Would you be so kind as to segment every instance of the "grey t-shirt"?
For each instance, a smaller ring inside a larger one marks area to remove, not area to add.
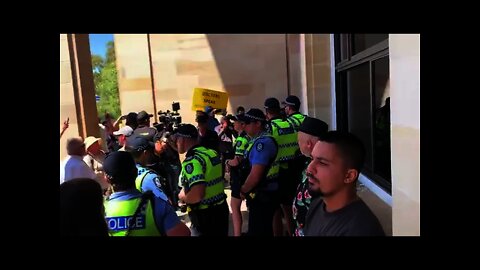
[[[316,198],[311,204],[306,217],[306,222],[304,232],[305,236],[386,236],[377,218],[364,202],[361,199],[357,200],[342,208],[333,212],[327,212],[325,209],[325,202],[320,198]]]

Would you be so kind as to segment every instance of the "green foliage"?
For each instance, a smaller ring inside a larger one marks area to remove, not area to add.
[[[116,61],[115,51],[114,47],[114,43],[113,41],[109,41],[106,46],[107,46],[106,59],[106,63],[115,63]]]
[[[94,74],[97,73],[97,75],[104,66],[105,64],[105,61],[102,56],[98,55],[93,55],[91,56],[92,60],[92,65]]]
[[[107,45],[106,59],[98,55],[92,55],[92,64],[96,94],[100,96],[100,100],[97,104],[98,116],[103,120],[105,113],[109,112],[111,116],[116,119],[121,115],[119,98],[117,76],[115,59],[114,42],[108,42]]]

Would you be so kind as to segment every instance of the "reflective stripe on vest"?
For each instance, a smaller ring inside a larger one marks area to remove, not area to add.
[[[276,161],[281,163],[286,161],[291,160],[300,155],[299,147],[297,138],[298,134],[291,123],[287,121],[279,119],[275,119],[270,122],[272,129],[272,135],[276,140],[278,144],[278,151]]]
[[[204,178],[206,182],[205,196],[199,204],[195,209],[205,209],[212,205],[218,205],[224,202],[226,196],[224,192],[224,179],[222,175],[222,166],[220,157],[216,151],[201,146],[194,149],[194,154],[193,159],[199,161],[202,166],[202,172],[198,172],[200,176]],[[181,176],[183,180],[187,180],[185,176],[182,176],[186,173],[185,168],[190,162],[190,160],[182,162],[182,171]],[[189,206],[186,211],[190,211],[192,210]]]
[[[238,155],[243,156],[245,150],[248,146],[249,139],[247,137],[243,136],[238,136],[234,142],[235,155]]]
[[[297,132],[300,126],[303,122],[306,116],[298,112],[287,117],[287,121],[288,121],[292,124]]]
[[[130,200],[116,200],[106,201],[104,205],[105,207],[105,214],[107,223],[109,230],[109,234],[112,236],[125,236],[129,226],[131,226],[129,236],[162,236],[156,225],[154,219],[152,206],[150,200],[145,204],[139,214],[134,218],[133,216],[140,203],[141,197]]]

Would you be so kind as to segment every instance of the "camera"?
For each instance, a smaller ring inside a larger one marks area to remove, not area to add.
[[[163,110],[158,111],[159,119],[159,124],[161,128],[161,129],[165,129],[168,131],[172,131],[178,127],[182,122],[182,118],[178,112],[180,109],[180,103],[178,102],[173,102],[172,105],[172,113],[169,109],[165,112],[161,111]]]

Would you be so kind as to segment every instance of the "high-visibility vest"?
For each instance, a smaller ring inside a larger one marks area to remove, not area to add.
[[[133,216],[141,201],[141,197],[128,200],[116,200],[106,201],[104,205],[105,207],[105,214],[107,223],[109,230],[109,234],[112,236],[126,236],[127,230],[130,226],[129,236],[162,236],[155,223],[151,201],[147,202],[137,216]]]
[[[234,140],[233,144],[235,153],[235,155],[238,155],[243,156],[245,151],[247,147],[249,142],[249,139],[244,131]]]
[[[287,117],[287,121],[289,121],[294,127],[297,132],[300,126],[303,122],[306,116],[300,113],[301,112],[297,112],[292,114]]]
[[[188,180],[204,178],[206,182],[206,186],[205,195],[201,202],[197,205],[195,205],[195,209],[207,209],[209,206],[218,205],[225,201],[226,195],[224,192],[224,179],[222,173],[222,166],[220,157],[216,151],[202,146],[199,146],[194,149],[193,148],[194,154],[183,161],[180,177],[181,182],[188,193],[189,185]],[[192,161],[197,160],[201,166],[195,165]],[[190,211],[193,209],[189,206],[186,211]]]
[[[271,133],[277,142],[278,148],[277,161],[281,163],[291,160],[298,156],[299,156],[300,152],[297,138],[298,134],[297,132],[291,123],[285,120],[279,119],[275,119],[270,122],[271,128]]]

